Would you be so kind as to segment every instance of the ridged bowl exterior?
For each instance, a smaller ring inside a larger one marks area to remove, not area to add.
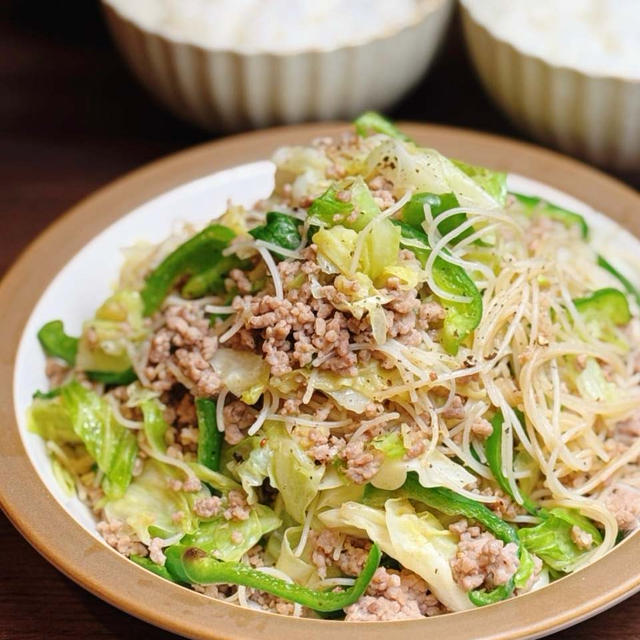
[[[636,80],[606,76],[590,75],[574,69],[553,65],[539,57],[527,54],[494,35],[487,27],[478,22],[462,0],[462,20],[468,50],[485,89],[516,124],[542,142],[587,159],[596,164],[622,170],[635,170],[640,168],[640,79]]]
[[[353,117],[366,109],[386,110],[415,85],[429,67],[445,32],[453,8],[453,0],[426,0],[420,20],[392,34],[361,44],[324,51],[311,51],[294,54],[249,54],[225,50],[215,50],[165,37],[146,30],[123,16],[107,3],[103,2],[105,16],[117,46],[140,81],[176,114],[206,128],[214,130],[236,130],[251,127],[263,127],[274,124]]]

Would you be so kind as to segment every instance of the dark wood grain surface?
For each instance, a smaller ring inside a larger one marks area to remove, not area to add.
[[[121,174],[151,160],[208,139],[212,136],[173,118],[158,107],[132,79],[114,51],[101,22],[96,1],[0,0],[0,276],[31,239],[76,201]],[[39,556],[0,513],[0,640],[95,638],[114,640],[165,639],[173,637],[109,606],[70,581]],[[392,114],[399,118],[445,123],[523,138],[490,103],[474,78],[460,42],[459,28],[454,25],[443,54],[430,75]],[[640,594],[593,619],[553,636],[557,640],[629,640],[640,638]],[[640,173],[619,176],[637,188],[640,184]]]

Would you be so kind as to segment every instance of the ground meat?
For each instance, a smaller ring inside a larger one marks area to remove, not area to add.
[[[466,414],[464,404],[464,400],[460,395],[455,395],[452,401],[448,407],[441,414],[444,419],[449,420],[453,420],[460,421],[464,419]]]
[[[606,507],[615,517],[619,527],[624,531],[631,531],[637,527],[640,517],[640,489],[620,481],[615,484],[604,493],[604,503]]]
[[[191,585],[195,591],[202,594],[215,599],[224,599],[234,594],[237,589],[236,585],[221,583],[222,584],[208,585],[199,585],[195,584]]]
[[[449,527],[451,531],[460,536],[456,556],[450,562],[454,579],[466,591],[473,590],[483,585],[489,588],[507,583],[516,571],[519,564],[517,553],[518,549],[516,543],[509,543],[505,545],[503,541],[497,539],[491,534],[483,531],[477,526],[468,526],[467,520],[461,520]]]
[[[435,301],[430,301],[422,304],[419,309],[417,322],[419,327],[425,329],[440,325],[446,317],[446,311],[442,305]]]
[[[222,502],[220,498],[216,496],[210,496],[212,497],[200,498],[195,501],[193,509],[196,515],[202,518],[209,518],[217,516],[221,508],[221,504]]]
[[[385,456],[380,452],[367,446],[367,441],[362,439],[349,442],[339,455],[346,463],[345,475],[353,482],[357,484],[365,484],[377,473],[381,466]]]
[[[56,388],[60,386],[64,383],[71,372],[71,368],[67,364],[56,358],[51,357],[47,357],[45,367],[45,373],[49,380],[51,388]]]
[[[476,418],[471,425],[471,430],[472,434],[482,439],[488,438],[493,432],[493,428],[490,422],[483,418]]]
[[[160,391],[170,390],[180,376],[180,381],[188,382],[195,395],[202,396],[209,396],[217,394],[221,387],[220,379],[209,363],[217,348],[217,338],[212,332],[209,320],[205,317],[203,309],[198,305],[187,304],[169,306],[156,315],[155,320],[162,322],[152,337],[145,373],[149,379],[151,388]]]
[[[399,572],[379,567],[375,573],[365,595],[354,604],[345,609],[347,621],[380,621],[417,618],[441,614],[447,611],[429,591],[427,584],[418,576],[404,569]]]
[[[238,444],[245,436],[244,430],[251,426],[255,421],[257,414],[256,410],[239,400],[235,400],[225,405],[223,412],[225,429],[225,441],[231,445]]]
[[[591,534],[585,531],[576,525],[571,528],[570,534],[571,538],[574,543],[578,548],[586,550],[590,549],[593,545],[593,538]]]
[[[231,490],[228,494],[228,503],[227,507],[223,513],[224,518],[227,520],[243,521],[248,519],[250,514],[250,508],[247,502],[246,495],[243,491],[237,490]]]
[[[489,496],[494,496],[495,501],[490,503],[486,503],[487,508],[488,507],[501,518],[513,519],[517,515],[525,513],[525,510],[500,489],[491,487],[487,487],[480,492],[482,495]]]
[[[337,566],[343,574],[350,576],[358,576],[366,561],[371,543],[367,540],[345,535],[331,529],[326,529],[318,533],[312,530],[310,537],[312,544],[312,561],[318,569],[318,573],[323,579],[326,575],[326,569],[330,566]]]
[[[618,422],[615,427],[614,433],[614,437],[626,445],[631,445],[640,435],[640,410],[638,410],[625,420]]]
[[[319,462],[324,464],[333,460],[339,455],[346,445],[344,438],[331,435],[322,429],[314,428],[310,428],[306,436],[312,445],[307,450],[307,454],[312,457],[314,461]]]
[[[270,611],[283,615],[293,615],[294,609],[294,605],[291,601],[285,600],[274,595],[266,592],[248,588],[247,591],[247,598],[260,606],[263,610]]]
[[[164,541],[162,538],[156,537],[151,539],[149,546],[149,557],[154,563],[159,565],[164,566],[166,561],[166,557],[162,550],[163,548]]]
[[[138,555],[146,556],[148,553],[147,548],[137,539],[133,533],[128,533],[124,523],[117,521],[108,522],[103,520],[97,523],[97,530],[109,545],[125,556]]]

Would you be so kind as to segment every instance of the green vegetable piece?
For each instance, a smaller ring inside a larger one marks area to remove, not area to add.
[[[193,299],[199,298],[209,294],[215,294],[222,293],[225,288],[224,281],[227,274],[232,270],[238,268],[245,270],[250,267],[251,263],[240,259],[234,255],[228,256],[221,256],[214,266],[190,277],[181,290],[181,294],[184,298]]]
[[[572,527],[576,526],[591,535],[594,545],[599,545],[602,541],[602,536],[598,529],[586,518],[575,511],[562,508],[554,508],[545,513],[545,519],[539,524],[533,527],[521,528],[518,532],[519,538],[528,551],[536,554],[553,569],[565,573],[570,573],[574,568],[585,552],[574,543],[571,534]]]
[[[121,496],[131,482],[133,467],[137,453],[137,444],[135,434],[117,422],[108,404],[100,396],[73,380],[62,388],[62,400],[71,420],[74,431],[83,442],[88,451],[104,474],[103,488],[110,497]]]
[[[134,382],[138,379],[137,375],[131,367],[120,372],[100,371],[86,371],[87,376],[90,380],[108,385],[128,385]]]
[[[623,286],[626,291],[635,298],[636,302],[640,305],[640,291],[621,273],[602,256],[598,254],[597,263],[598,265],[613,275]]]
[[[515,193],[511,193],[523,207],[527,214],[539,213],[562,223],[568,228],[575,225],[580,228],[582,237],[587,238],[589,234],[589,228],[583,216],[554,204],[548,202],[538,197]]]
[[[425,219],[424,206],[429,205],[432,215],[435,219],[444,212],[460,206],[456,196],[452,193],[447,193],[438,195],[431,193],[419,193],[413,195],[407,204],[403,207],[402,214],[403,221],[413,226],[422,232],[422,224]],[[466,213],[458,213],[444,220],[437,225],[439,231],[443,236],[448,234],[453,231],[467,220]],[[460,241],[474,232],[473,228],[467,228],[452,240],[452,245]]]
[[[150,560],[149,558],[137,555],[131,555],[130,558],[134,563],[151,572],[163,578],[172,582],[177,582],[170,573],[165,566],[159,565]]]
[[[631,315],[627,299],[625,294],[619,290],[614,288],[604,288],[595,291],[588,296],[574,299],[573,301],[576,307],[583,315],[588,320],[592,320],[606,324],[625,325],[630,321]]]
[[[58,397],[61,393],[61,389],[58,387],[45,392],[38,390],[35,391],[32,396],[33,399],[40,399],[45,400],[52,399]]]
[[[56,392],[58,396],[50,397],[46,394],[35,398],[28,410],[27,419],[28,430],[39,435],[45,440],[49,440],[59,443],[77,444],[83,441],[75,432],[68,412],[64,405],[57,398],[61,393],[62,387],[48,393]]]
[[[143,429],[147,440],[151,446],[154,452],[162,454],[166,451],[165,435],[168,425],[165,421],[162,408],[156,399],[150,399],[145,401],[140,405],[143,415]]]
[[[195,402],[199,432],[198,438],[197,459],[199,463],[214,471],[219,471],[222,446],[224,433],[218,430],[216,418],[216,402],[208,398],[197,398]]]
[[[43,349],[48,356],[57,357],[65,361],[68,365],[73,366],[75,363],[78,347],[78,339],[67,335],[64,331],[63,321],[55,320],[47,323],[38,331],[37,336]]]
[[[380,133],[406,142],[414,142],[411,138],[402,132],[389,120],[378,113],[371,111],[367,111],[358,117],[354,123],[357,134],[362,137],[366,137],[372,134]]]
[[[149,316],[157,310],[168,293],[179,278],[200,273],[214,266],[220,258],[221,252],[235,236],[234,232],[227,227],[213,223],[181,245],[170,254],[147,276],[145,284],[141,292],[144,308],[144,315]]]
[[[451,162],[459,169],[472,179],[501,205],[505,204],[508,195],[507,188],[507,174],[504,172],[497,171],[484,167],[469,164],[459,160],[451,159]]]
[[[502,470],[502,435],[504,419],[501,412],[497,412],[493,417],[491,422],[493,429],[492,434],[485,440],[485,452],[489,466],[494,477],[500,488],[513,499],[515,499],[509,483]],[[523,500],[522,505],[531,515],[539,515],[539,506],[527,496],[521,493]]]
[[[444,347],[448,352],[455,355],[458,350],[460,343],[468,337],[478,325],[482,317],[483,308],[481,295],[473,281],[461,267],[450,263],[438,256],[433,265],[433,277],[437,285],[449,293],[469,297],[470,302],[453,302],[445,300],[440,300],[447,312],[444,322],[441,340]],[[424,266],[431,252],[427,236],[417,229],[401,221],[391,220],[401,228],[402,237],[421,241],[424,245],[424,249],[406,245]]]
[[[182,566],[179,570],[188,578],[188,582],[196,584],[227,583],[238,584],[261,590],[321,612],[336,611],[356,602],[365,591],[380,563],[381,552],[377,544],[373,544],[361,573],[351,587],[339,592],[314,590],[294,583],[290,583],[271,575],[265,573],[238,562],[222,562],[193,547],[186,549],[181,556]]]
[[[329,225],[334,225],[345,220],[354,209],[354,205],[350,201],[346,202],[341,200],[336,197],[337,193],[335,186],[331,186],[321,195],[312,202],[308,210],[308,216],[317,218]]]
[[[191,581],[184,571],[182,556],[189,546],[182,544],[176,544],[170,546],[164,550],[166,560],[164,565],[167,571],[174,581],[183,584],[190,584]]]
[[[299,231],[300,222],[295,218],[289,215],[278,212],[272,211],[267,213],[266,218],[266,224],[250,230],[249,233],[255,238],[287,249],[294,250],[300,246],[301,242],[301,235]],[[278,259],[285,259],[281,254],[275,254]]]

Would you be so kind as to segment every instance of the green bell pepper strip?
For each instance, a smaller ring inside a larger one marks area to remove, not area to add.
[[[213,223],[181,245],[165,258],[147,277],[141,295],[144,306],[144,315],[148,316],[154,313],[160,306],[166,296],[179,278],[204,272],[214,266],[221,257],[221,252],[236,235],[229,227]]]
[[[58,387],[45,392],[37,390],[32,394],[32,399],[40,399],[47,400],[52,399],[61,395],[61,387]]]
[[[86,371],[87,376],[90,380],[108,385],[128,385],[138,380],[137,375],[131,366],[130,368],[117,372],[93,370]]]
[[[373,544],[361,573],[351,587],[340,592],[315,590],[293,583],[281,579],[252,568],[240,562],[227,562],[219,561],[198,548],[190,547],[183,551],[181,557],[181,570],[189,583],[198,584],[227,583],[243,585],[263,591],[321,612],[328,612],[342,609],[356,602],[365,591],[380,563],[381,552],[377,544]]]
[[[447,312],[443,325],[442,338],[442,344],[448,352],[455,355],[461,342],[467,338],[479,324],[482,317],[483,308],[481,295],[473,281],[461,267],[450,263],[438,256],[434,262],[432,275],[436,284],[448,293],[470,297],[470,302],[461,302],[441,301]],[[401,228],[402,237],[410,239],[418,240],[424,245],[424,249],[406,245],[424,266],[431,252],[428,237],[424,233],[404,222],[396,220],[391,221]]]
[[[587,238],[589,234],[589,228],[583,216],[574,212],[550,203],[539,197],[521,194],[512,192],[510,195],[514,196],[518,202],[522,205],[527,214],[539,213],[562,223],[568,227],[576,225],[580,228],[582,237]]]
[[[301,235],[299,229],[300,221],[289,215],[279,212],[271,211],[266,214],[266,224],[252,229],[248,232],[256,239],[271,243],[287,249],[294,250],[300,246],[301,242]],[[274,252],[274,255],[279,259],[285,259],[282,255]]]
[[[404,222],[422,231],[422,224],[425,219],[424,206],[429,205],[433,217],[437,222],[437,217],[444,212],[460,206],[459,201],[453,193],[438,194],[424,192],[413,195],[407,204],[403,207],[401,215]],[[467,220],[467,214],[459,213],[449,217],[436,225],[441,235],[446,235],[453,231]],[[450,241],[453,245],[475,232],[470,226]]]
[[[240,259],[234,255],[228,256],[221,256],[213,266],[205,270],[190,277],[181,289],[181,294],[184,298],[193,299],[202,297],[208,294],[215,294],[223,292],[225,288],[225,276],[232,270],[238,268],[245,270],[250,267],[251,263]]]
[[[408,142],[414,142],[413,139],[402,132],[389,120],[378,113],[371,111],[367,111],[358,117],[354,122],[356,133],[363,138],[373,133],[381,133],[393,138]]]
[[[573,301],[577,309],[588,318],[618,325],[625,325],[630,321],[631,317],[628,301],[625,294],[619,290],[614,288],[604,288],[595,291],[588,296],[574,299]]]
[[[157,564],[152,561],[147,557],[136,555],[131,555],[130,558],[134,563],[151,572],[163,578],[172,582],[176,582],[176,581],[165,567]]]
[[[513,543],[518,547],[518,554],[524,571],[515,573],[508,582],[490,591],[482,590],[473,590],[468,593],[469,599],[477,606],[482,606],[503,600],[509,597],[514,592],[516,580],[521,582],[524,578],[523,572],[530,568],[526,562],[522,564],[523,552],[516,529],[496,515],[483,504],[462,496],[447,488],[441,487],[426,488],[421,485],[416,472],[409,472],[400,492],[410,499],[417,501],[448,515],[462,516],[480,523],[484,528],[506,544]]]
[[[485,441],[485,453],[489,467],[499,487],[508,495],[512,498],[514,498],[510,485],[502,470],[502,436],[504,419],[502,412],[497,412],[491,420],[493,430],[491,434]],[[522,506],[531,514],[535,516],[539,515],[540,507],[526,495],[521,492],[522,500],[523,498]]]
[[[628,293],[635,298],[636,302],[640,305],[640,291],[621,273],[602,256],[598,254],[597,260],[597,264],[610,273],[620,282]]]
[[[216,402],[209,398],[197,398],[195,402],[199,433],[198,437],[197,458],[198,463],[205,466],[213,471],[219,471],[220,467],[220,459],[224,433],[218,430],[216,418]]]
[[[78,338],[72,337],[68,335],[64,332],[64,326],[62,320],[54,320],[43,325],[37,334],[38,339],[46,355],[56,357],[65,361],[68,365],[73,366],[75,363],[78,347]]]

